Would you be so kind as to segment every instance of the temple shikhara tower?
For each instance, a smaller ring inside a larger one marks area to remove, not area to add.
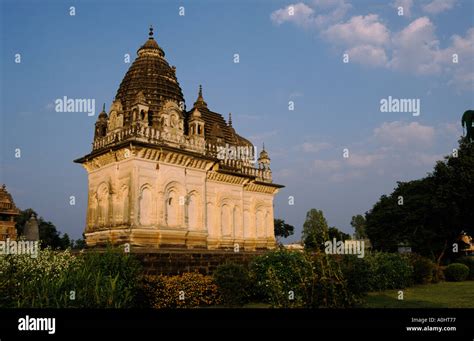
[[[273,183],[269,154],[263,149],[258,155],[251,142],[237,134],[232,125],[231,114],[227,121],[218,113],[212,111],[204,99],[202,88],[199,87],[197,98],[192,107],[187,110],[181,89],[176,77],[176,68],[169,65],[165,58],[165,53],[155,40],[151,27],[149,38],[138,51],[138,55],[123,79],[108,112],[103,109],[96,120],[92,153],[74,161],[82,164],[88,173],[88,203],[85,235],[88,246],[129,243],[133,246],[162,248],[171,247],[216,249],[234,248],[237,243],[241,249],[251,250],[275,247],[273,201],[274,196],[282,186]]]
[[[16,240],[17,234],[15,224],[15,217],[19,215],[19,210],[16,206],[10,193],[6,189],[4,183],[0,189],[0,241],[4,241],[8,239]]]

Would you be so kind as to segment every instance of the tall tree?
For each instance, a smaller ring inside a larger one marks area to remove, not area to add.
[[[324,243],[329,239],[328,232],[328,225],[322,211],[313,208],[308,211],[306,217],[303,227],[302,235],[303,241],[305,248],[310,250],[323,249],[324,247]]]
[[[396,188],[389,196],[383,195],[370,211],[366,213],[367,225],[366,230],[374,248],[381,250],[394,251],[399,243],[409,243],[414,251],[434,259],[439,265],[446,254],[451,258],[458,235],[462,231],[471,232],[474,219],[473,205],[474,201],[474,144],[462,139],[457,151],[435,165],[433,173],[419,180],[398,183]]]
[[[354,228],[355,232],[354,235],[355,239],[363,239],[367,238],[366,229],[365,231],[366,225],[366,221],[365,217],[359,214],[352,217],[350,224]]]
[[[336,240],[341,241],[350,240],[351,238],[351,236],[339,230],[338,228],[334,227],[329,227],[328,230],[328,237],[331,241],[335,238]]]
[[[281,237],[286,238],[289,236],[294,234],[294,226],[291,225],[286,223],[283,219],[274,219],[274,229],[275,237],[277,238]]]

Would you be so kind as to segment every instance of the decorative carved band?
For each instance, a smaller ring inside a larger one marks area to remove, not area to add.
[[[279,190],[276,188],[271,186],[267,186],[260,184],[250,183],[244,186],[244,190],[247,191],[257,192],[270,194],[274,194]]]
[[[115,151],[110,151],[83,163],[83,165],[88,172],[101,168],[109,164],[122,161],[133,156],[142,159],[171,164],[180,166],[202,170],[208,169],[211,165],[212,161],[184,154],[177,152],[151,148],[134,148],[132,151],[126,148],[122,148]]]
[[[207,180],[221,182],[240,185],[244,185],[248,180],[247,178],[225,174],[217,172],[212,171],[207,173]]]

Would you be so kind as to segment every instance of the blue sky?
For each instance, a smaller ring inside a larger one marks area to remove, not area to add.
[[[147,38],[148,26],[154,25],[156,40],[165,51],[168,62],[175,67],[188,107],[194,102],[199,84],[203,85],[205,99],[211,109],[227,116],[231,111],[235,129],[260,147],[263,141],[271,156],[274,181],[286,185],[275,199],[275,215],[296,226],[295,239],[299,239],[306,212],[311,208],[322,209],[330,225],[351,233],[350,220],[352,215],[365,213],[383,193],[389,193],[399,181],[423,177],[443,155],[451,152],[461,134],[460,117],[464,111],[474,107],[474,2],[469,0],[429,0],[349,1],[341,0],[285,1],[41,1],[9,1],[1,0],[0,87],[0,183],[6,183],[20,209],[32,208],[63,231],[78,239],[84,229],[87,194],[87,172],[71,160],[90,152],[95,118],[83,113],[56,113],[52,104],[56,98],[95,98],[98,113],[104,101],[109,106],[130,64],[123,63],[126,52],[134,58],[137,50]],[[380,112],[380,100],[388,97],[420,100],[421,114],[417,118],[408,112]],[[70,195],[76,196],[76,206],[69,205]],[[185,16],[179,16],[179,6],[185,6]],[[15,158],[15,148],[21,148],[21,158]],[[403,6],[404,16],[398,16],[398,6]],[[343,53],[348,53],[349,63],[343,63]],[[288,205],[288,196],[294,196],[294,205]],[[343,158],[344,147],[349,150],[349,158]],[[240,61],[237,65],[232,58],[239,53]],[[70,6],[75,6],[75,16],[70,15]],[[15,56],[20,53],[21,63],[15,63]],[[294,111],[289,110],[289,101],[294,101]],[[457,55],[459,63],[453,63],[453,54]]]

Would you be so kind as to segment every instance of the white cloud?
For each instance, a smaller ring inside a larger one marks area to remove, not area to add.
[[[314,143],[306,142],[296,148],[299,150],[300,150],[304,151],[302,152],[315,153],[328,148],[332,145],[330,143],[324,142]]]
[[[370,14],[365,16],[355,16],[345,23],[336,24],[331,26],[322,33],[323,37],[324,37],[331,42],[337,44],[342,44],[346,46],[371,45],[386,45],[389,41],[390,33],[386,26],[380,21],[378,15],[374,14]]]
[[[309,27],[314,21],[314,10],[310,7],[303,3],[297,3],[295,4],[291,4],[284,8],[274,11],[271,15],[271,19],[275,24],[279,25],[285,22],[292,22],[299,26],[305,27]]]
[[[442,52],[438,58],[439,61],[446,63],[446,72],[453,75],[449,83],[459,88],[472,91],[474,88],[474,27],[467,30],[465,37],[455,35],[451,37],[452,45]],[[453,56],[455,53],[458,57],[458,63],[453,63]]]
[[[439,126],[437,130],[438,130],[441,135],[443,135],[457,138],[463,134],[462,125],[458,122],[452,122],[450,123],[444,123]]]
[[[396,147],[402,147],[406,146],[414,148],[421,146],[424,147],[433,146],[435,135],[435,129],[430,126],[424,126],[417,122],[406,123],[398,121],[393,122],[385,122],[380,126],[374,129],[374,138],[380,143],[385,144],[389,144]]]
[[[329,181],[333,183],[340,183],[353,180],[359,178],[363,177],[364,173],[358,170],[351,170],[353,171],[343,172],[338,172],[333,174],[329,176]]]
[[[351,166],[357,168],[363,168],[371,166],[377,161],[378,161],[384,158],[384,155],[375,153],[373,154],[354,153],[350,153],[348,158],[347,159],[347,163]]]
[[[435,32],[435,27],[428,17],[421,17],[412,22],[400,32],[394,35],[393,40],[393,54],[392,59],[389,64],[390,67],[397,70],[413,71],[419,74],[429,74],[441,72],[441,66],[438,59],[439,53],[439,42],[436,37]]]
[[[278,130],[274,130],[270,131],[262,132],[257,135],[253,135],[248,138],[251,140],[255,140],[259,142],[264,142],[264,140],[269,139],[273,137],[278,134]]]
[[[474,28],[470,28],[464,36],[453,35],[447,47],[441,49],[441,44],[436,34],[436,27],[428,17],[421,17],[414,20],[398,32],[392,32],[382,21],[377,14],[359,15],[343,21],[346,14],[351,7],[345,0],[314,0],[307,5],[301,2],[278,10],[272,13],[271,18],[276,23],[292,22],[301,27],[312,29],[340,51],[349,54],[349,61],[374,67],[383,67],[396,71],[425,75],[442,75],[447,84],[463,90],[471,91],[474,87]],[[433,1],[422,6],[426,12],[435,13],[452,8],[456,2],[451,0]],[[393,0],[392,6],[403,6],[405,17],[412,16],[413,0]],[[453,54],[458,56],[459,63],[453,63]],[[290,7],[294,9],[294,15],[290,17],[289,12]]]
[[[397,8],[402,7],[403,9],[403,16],[409,18],[411,17],[411,11],[413,4],[413,0],[395,0],[392,5],[393,7],[399,9]]]
[[[384,66],[388,63],[388,58],[384,48],[378,47],[371,45],[360,45],[351,48],[345,52],[349,55],[349,60],[354,61],[360,64],[368,65],[373,66]]]
[[[445,155],[441,154],[417,153],[414,153],[408,160],[410,163],[416,166],[423,166],[434,167],[437,161],[443,160]]]
[[[427,13],[432,14],[438,14],[442,12],[446,11],[454,7],[456,0],[433,0],[433,1],[429,3],[422,6],[422,10]]]
[[[314,0],[311,7],[301,2],[289,5],[284,8],[278,9],[271,13],[271,19],[275,24],[280,25],[286,22],[292,22],[298,26],[305,28],[309,28],[313,27],[317,28],[321,28],[342,20],[347,12],[352,6],[344,0]]]
[[[315,170],[319,172],[332,172],[340,169],[341,167],[341,161],[339,160],[320,160],[318,159],[313,161],[313,165],[314,169]]]
[[[317,8],[320,8],[322,12],[327,11],[326,13],[320,14],[315,18],[315,22],[316,26],[321,27],[325,27],[331,24],[337,23],[343,19],[346,14],[353,6],[349,4],[344,0],[314,0],[313,2]]]

